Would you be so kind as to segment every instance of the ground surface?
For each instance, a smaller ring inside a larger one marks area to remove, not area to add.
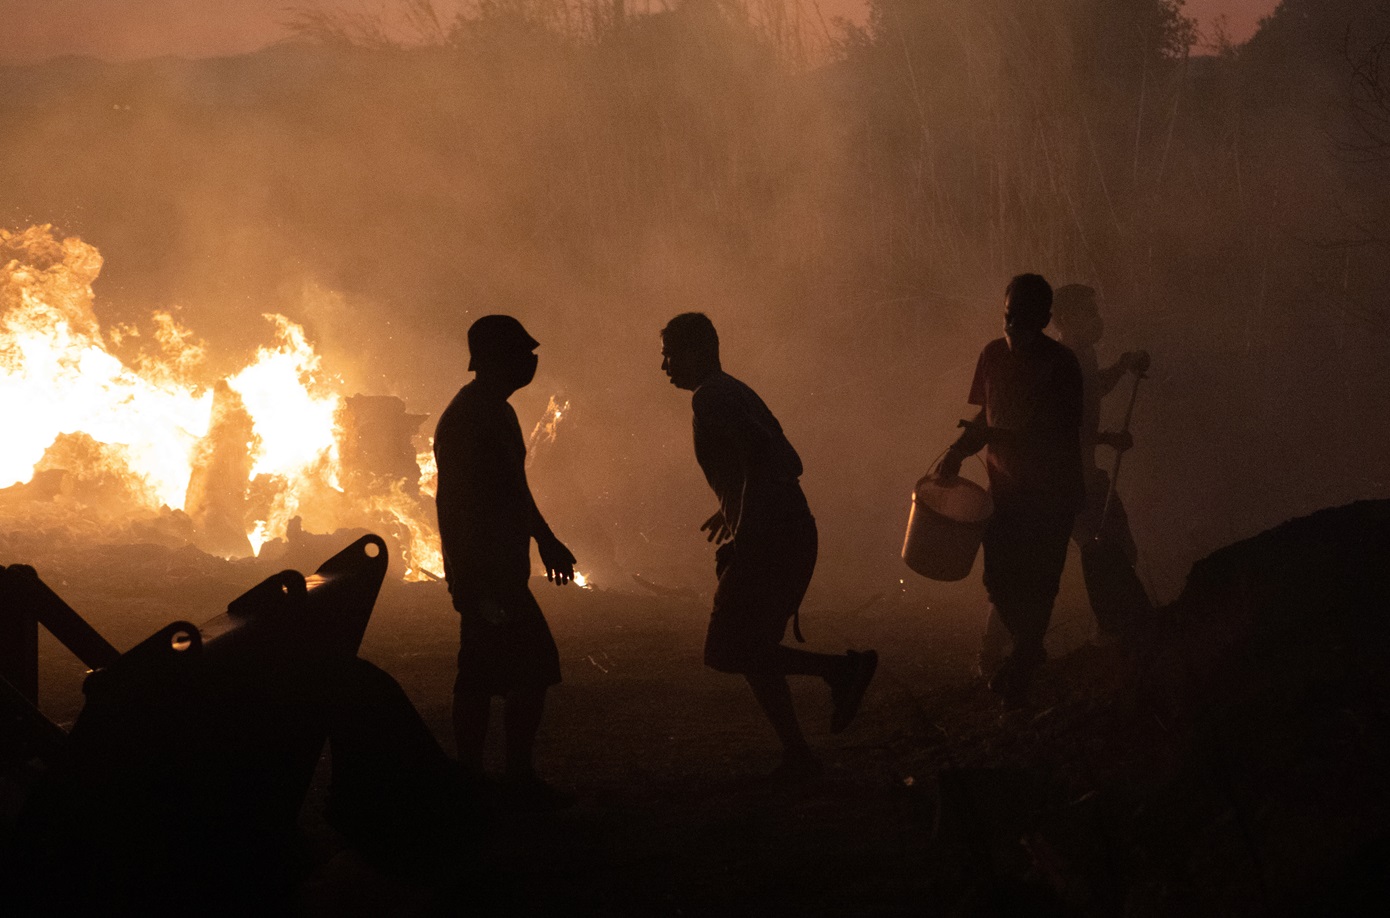
[[[708,609],[706,598],[656,596],[634,586],[631,591],[556,589],[539,580],[535,587],[561,648],[564,684],[552,692],[538,754],[546,776],[579,795],[578,806],[557,816],[518,816],[495,824],[485,863],[508,907],[527,913],[702,914],[878,914],[916,910],[933,900],[934,775],[956,754],[967,765],[999,727],[999,706],[974,676],[978,603],[944,609],[927,599],[895,592],[847,610],[809,603],[802,617],[810,649],[880,648],[883,662],[856,724],[838,737],[828,734],[829,690],[817,679],[793,679],[793,689],[809,737],[828,765],[824,780],[793,789],[761,787],[756,779],[777,764],[777,746],[742,680],[704,669],[699,657]],[[208,619],[265,572],[160,550],[157,562],[133,549],[116,549],[48,573],[45,579],[122,651],[172,619]],[[447,595],[440,585],[386,583],[360,653],[397,678],[446,750],[453,752],[448,715],[458,633]],[[301,817],[320,864],[305,896],[307,910],[373,912],[391,900],[410,910],[432,901],[430,894],[365,870],[322,823],[323,780],[318,780]],[[50,639],[43,640],[41,698],[52,719],[70,723],[81,707],[82,666]],[[1089,627],[1080,608],[1059,615],[1058,635],[1074,639]]]
[[[1332,889],[1381,875],[1390,799],[1379,778],[1390,759],[1390,689],[1378,651],[1281,638],[1260,656],[1241,656],[1242,642],[1202,637],[1203,647],[1236,646],[1234,663],[1169,664],[1164,654],[1188,654],[1180,637],[1156,643],[1141,665],[1130,648],[1089,646],[1090,620],[1072,567],[1048,637],[1051,656],[1026,710],[1005,714],[974,671],[981,605],[976,584],[933,595],[911,582],[873,597],[809,601],[802,618],[810,649],[878,648],[883,662],[857,721],[841,736],[828,734],[829,691],[815,679],[795,679],[792,686],[808,737],[829,766],[824,779],[787,789],[757,783],[778,761],[775,743],[741,680],[705,670],[699,662],[708,598],[534,584],[560,646],[565,683],[553,691],[538,749],[545,776],[579,796],[577,806],[559,814],[502,817],[488,827],[481,854],[444,876],[407,879],[378,870],[324,821],[327,757],[300,816],[307,859],[292,911],[303,914],[747,915],[1032,914],[1253,914],[1294,912]],[[270,572],[249,564],[228,564],[191,551],[115,548],[65,556],[40,571],[48,583],[122,651],[174,619],[205,621]],[[449,711],[457,626],[442,585],[386,583],[360,652],[397,679],[445,750],[452,752]],[[41,702],[49,717],[69,724],[81,708],[83,667],[47,638],[41,642]],[[1230,684],[1204,683],[1197,695],[1172,673],[1231,673]],[[1210,609],[1189,603],[1179,620],[1221,621],[1222,601]]]

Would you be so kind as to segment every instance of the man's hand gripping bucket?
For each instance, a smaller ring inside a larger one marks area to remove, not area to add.
[[[915,486],[901,557],[912,570],[930,579],[947,582],[960,580],[969,575],[993,510],[992,500],[987,490],[974,482],[958,475],[947,481],[928,474],[920,479]]]

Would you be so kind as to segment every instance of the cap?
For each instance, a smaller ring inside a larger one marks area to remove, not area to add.
[[[478,358],[515,355],[519,353],[528,353],[538,347],[538,342],[528,334],[520,322],[512,316],[496,314],[481,317],[472,324],[467,333],[470,361],[468,369],[473,370]]]

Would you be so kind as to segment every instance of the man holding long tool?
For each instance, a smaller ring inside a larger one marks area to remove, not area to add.
[[[1139,385],[1149,366],[1149,355],[1142,350],[1123,353],[1114,365],[1101,370],[1095,349],[1105,331],[1093,288],[1078,283],[1060,287],[1054,295],[1053,324],[1062,342],[1075,353],[1081,368],[1084,387],[1081,441],[1087,500],[1077,519],[1073,537],[1080,551],[1084,581],[1097,625],[1097,640],[1111,640],[1154,608],[1133,568],[1138,554],[1124,508],[1115,490],[1122,454],[1134,445],[1128,427]],[[1119,432],[1100,432],[1100,403],[1130,372],[1135,378],[1123,427]],[[1115,451],[1111,473],[1100,468],[1096,460],[1096,446],[1107,446]]]

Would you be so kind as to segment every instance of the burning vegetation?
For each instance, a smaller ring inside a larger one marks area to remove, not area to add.
[[[190,543],[222,558],[252,557],[303,532],[329,533],[346,528],[372,528],[393,540],[402,576],[412,581],[442,574],[422,460],[429,452],[415,447],[423,416],[407,414],[399,398],[343,395],[342,382],[326,370],[300,325],[279,314],[265,315],[272,343],[259,347],[251,364],[220,378],[207,371],[205,345],[170,312],[155,311],[144,328],[130,323],[104,332],[93,309],[93,286],[103,262],[96,248],[75,237],[61,238],[45,225],[0,235],[0,396],[10,413],[0,461],[0,511],[7,530],[76,529],[97,540],[130,541],[132,527],[167,544]]]

